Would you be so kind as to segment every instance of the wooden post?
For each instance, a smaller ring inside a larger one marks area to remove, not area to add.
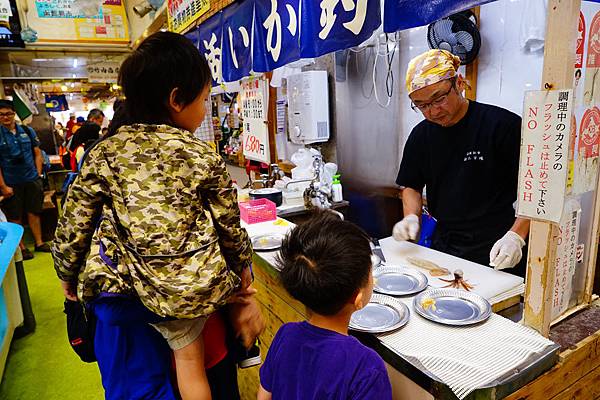
[[[558,232],[557,225],[544,222],[532,221],[530,230],[528,262],[525,295],[524,324],[548,337],[552,316],[552,294],[555,275],[555,260]],[[581,5],[581,0],[548,0],[547,26],[544,55],[544,63],[542,81],[542,90],[572,89],[574,68],[577,30]]]
[[[270,160],[271,160],[270,164],[279,162],[278,161],[276,144],[277,124],[277,111],[276,107],[277,95],[277,89],[271,86],[270,83],[272,76],[272,72],[268,72],[266,75],[267,88],[269,95],[267,118],[268,124],[269,140]]]

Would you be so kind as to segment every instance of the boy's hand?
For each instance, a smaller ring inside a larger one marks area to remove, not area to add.
[[[237,291],[229,298],[228,303],[248,304],[251,302],[252,298],[258,291],[251,286],[250,286],[245,289],[241,289]]]
[[[63,291],[64,296],[68,299],[73,301],[77,301],[78,300],[77,295],[77,284],[73,282],[69,282],[63,281],[61,279],[61,284]]]
[[[246,304],[238,303],[228,304],[228,310],[229,320],[236,334],[236,338],[239,338],[244,347],[248,350],[255,342],[257,337],[261,334],[265,327],[265,322],[257,302],[254,297],[250,296]]]
[[[243,291],[250,287],[253,281],[253,277],[251,267],[247,267],[242,270],[240,277],[241,279],[241,291]]]

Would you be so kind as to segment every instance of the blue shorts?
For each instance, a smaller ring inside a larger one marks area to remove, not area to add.
[[[171,380],[171,352],[164,338],[149,324],[165,321],[144,307],[138,300],[120,297],[105,297],[92,302],[91,306],[97,318],[95,338],[95,350],[102,379],[106,400],[176,400]]]

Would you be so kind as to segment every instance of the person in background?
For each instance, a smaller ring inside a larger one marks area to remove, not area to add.
[[[345,399],[366,400],[387,400],[392,398],[391,387],[384,363],[377,353],[361,344],[356,338],[348,335],[348,326],[352,313],[366,306],[371,298],[373,285],[370,240],[366,233],[354,224],[342,220],[336,215],[328,211],[319,211],[306,222],[294,228],[283,241],[277,263],[281,271],[280,279],[290,295],[306,306],[310,316],[308,321],[283,324],[275,336],[260,372],[260,384],[258,400],[282,399],[289,400]]]
[[[69,119],[69,120],[66,124],[66,129],[65,142],[68,142],[71,137],[73,133],[73,128],[76,124],[76,118],[75,114],[70,114]]]
[[[529,220],[515,217],[514,205],[517,199],[521,120],[518,115],[498,107],[467,100],[462,93],[466,85],[465,80],[457,73],[461,59],[444,50],[429,50],[410,61],[406,78],[406,87],[414,110],[422,113],[425,119],[413,129],[406,143],[396,182],[401,188],[404,218],[394,226],[393,235],[396,240],[418,240],[423,199],[422,190],[426,187],[428,210],[437,220],[437,226],[432,238],[432,248],[459,257],[484,265],[489,264],[497,269],[514,268],[509,271],[524,277],[526,260],[522,256],[529,230]]]
[[[55,128],[55,130],[61,138],[61,142],[60,142],[61,144],[64,140],[65,129],[62,123],[61,122],[57,122]]]
[[[156,318],[145,318],[162,334],[173,350],[179,387],[183,399],[206,399],[211,397],[204,366],[204,343],[201,336],[207,317],[227,304],[230,319],[248,349],[264,326],[251,284],[252,247],[247,233],[241,226],[235,191],[222,159],[206,145],[193,137],[193,133],[204,117],[204,105],[210,89],[210,70],[207,62],[186,37],[170,32],[157,32],[146,39],[121,65],[119,80],[127,99],[114,118],[121,125],[108,130],[115,133],[95,145],[88,153],[77,178],[69,190],[53,246],[55,267],[66,298],[89,303],[98,317],[95,348],[107,399],[132,398],[122,396],[125,390],[116,379],[129,373],[128,353],[112,346],[113,334],[129,310],[145,309]],[[135,398],[158,398],[145,390],[146,395]],[[177,74],[163,74],[167,69]],[[160,399],[172,399],[169,394]]]
[[[55,123],[55,128],[53,132],[54,137],[55,147],[57,150],[64,145],[65,141],[65,128],[64,128],[62,123],[60,122]],[[60,154],[60,150],[59,152],[56,154]]]
[[[100,138],[101,125],[103,124],[105,116],[101,110],[97,109],[92,109],[89,113],[86,122],[75,132],[67,150],[71,152],[71,167],[72,171],[77,171],[77,166],[82,157],[85,152],[85,150]]]
[[[29,226],[35,241],[35,251],[42,252],[50,252],[50,246],[42,241],[42,234],[40,214],[42,210],[44,193],[43,189],[42,172],[43,158],[39,145],[39,141],[34,130],[28,127],[16,124],[15,115],[15,110],[13,102],[8,100],[0,100],[0,190],[3,197],[2,209],[10,222],[22,224],[22,216],[26,213]],[[24,260],[32,259],[33,255],[21,241],[20,246]]]
[[[105,127],[101,129],[101,137],[105,137],[108,133],[108,129],[109,128]]]
[[[81,117],[77,117],[76,122],[73,126],[71,132],[71,137],[84,125],[85,121],[85,119],[84,118],[80,116]]]

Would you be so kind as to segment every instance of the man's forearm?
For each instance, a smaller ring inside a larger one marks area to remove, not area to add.
[[[529,232],[530,226],[530,221],[529,219],[517,217],[513,225],[510,230],[516,233],[520,236],[525,240],[527,240]]]
[[[7,186],[5,181],[3,177],[3,174],[1,168],[0,169],[0,188],[3,188]]]
[[[35,163],[36,168],[38,173],[38,175],[42,176],[43,166],[43,159],[40,148],[39,147],[35,147],[34,149]]]
[[[403,205],[403,212],[405,216],[412,214],[420,216],[422,208],[422,194],[419,192],[411,188],[405,187],[401,192],[402,201]]]

